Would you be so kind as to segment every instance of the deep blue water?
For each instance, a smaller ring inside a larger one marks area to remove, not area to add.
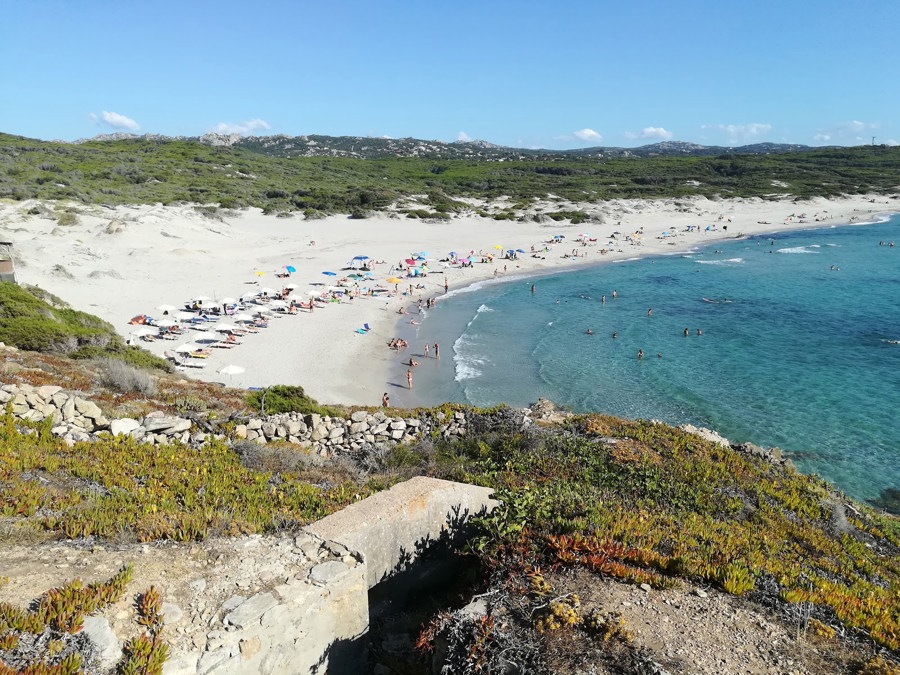
[[[630,418],[660,419],[673,424],[690,423],[715,429],[734,442],[748,441],[787,450],[802,471],[820,474],[857,499],[872,499],[887,487],[900,487],[900,226],[897,216],[887,222],[798,232],[714,244],[693,254],[640,259],[543,277],[484,284],[441,300],[415,329],[411,352],[420,354],[423,343],[440,341],[443,358],[422,363],[416,370],[416,395],[426,405],[447,401],[525,406],[542,396],[576,411],[598,411]],[[879,241],[894,239],[898,247],[879,246]]]

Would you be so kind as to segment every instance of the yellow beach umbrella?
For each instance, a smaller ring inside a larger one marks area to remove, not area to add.
[[[504,248],[500,245],[495,245],[494,248],[498,250],[502,250]]]
[[[387,284],[388,283],[401,283],[402,281],[403,280],[397,277],[390,277],[386,279]]]
[[[260,277],[265,276],[266,272],[264,271],[255,271],[254,273],[255,275]]]

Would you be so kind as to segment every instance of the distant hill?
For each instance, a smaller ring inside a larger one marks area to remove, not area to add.
[[[374,211],[390,210],[409,218],[448,218],[472,208],[470,200],[512,199],[501,211],[475,210],[494,219],[520,219],[537,198],[584,203],[620,198],[723,197],[799,198],[843,194],[894,194],[900,191],[900,147],[870,146],[827,148],[766,144],[727,148],[668,141],[638,148],[592,148],[564,151],[507,149],[479,141],[447,143],[414,139],[313,136],[268,136],[208,135],[193,138],[116,134],[78,142],[41,141],[0,133],[0,198],[57,200],[93,204],[177,203],[207,205],[209,210],[257,207],[269,214],[317,217],[331,212],[363,217]],[[580,220],[585,214],[560,207],[559,218]]]
[[[180,137],[174,138],[151,134],[141,136],[124,133],[98,135],[91,139],[80,139],[74,143],[93,141],[118,141],[132,139],[160,141],[172,140],[193,141],[212,146],[225,146],[239,148],[274,157],[341,157],[361,159],[410,158],[489,160],[598,158],[741,155],[779,154],[823,149],[804,145],[765,143],[731,147],[702,145],[677,141],[667,141],[633,148],[611,147],[595,147],[568,150],[530,149],[506,147],[479,140],[450,142],[405,138],[311,135],[293,136],[280,135],[254,136],[209,133],[199,137]]]

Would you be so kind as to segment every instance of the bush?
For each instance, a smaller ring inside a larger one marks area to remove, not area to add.
[[[117,359],[107,358],[99,362],[102,382],[111,388],[124,393],[136,392],[148,396],[153,396],[156,392],[156,383],[146,371],[132,367]]]
[[[306,395],[301,386],[277,385],[260,391],[253,391],[248,394],[247,402],[250,407],[265,414],[275,414],[291,412],[298,412],[304,414],[319,414],[325,416],[343,416],[343,411],[337,408],[321,405]]]

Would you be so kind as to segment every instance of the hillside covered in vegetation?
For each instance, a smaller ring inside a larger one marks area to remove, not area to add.
[[[806,197],[885,192],[900,187],[900,148],[864,146],[779,154],[589,158],[527,158],[504,161],[439,159],[430,157],[365,159],[330,157],[276,157],[251,148],[207,145],[196,141],[137,139],[86,142],[78,144],[47,142],[0,134],[0,198],[70,200],[87,204],[180,203],[214,204],[224,208],[259,207],[270,213],[356,213],[382,209],[408,195],[425,195],[434,213],[447,214],[467,207],[455,199],[510,197],[524,209],[532,199],[554,197],[580,202],[620,198],[648,198],[702,195],[709,197]]]

